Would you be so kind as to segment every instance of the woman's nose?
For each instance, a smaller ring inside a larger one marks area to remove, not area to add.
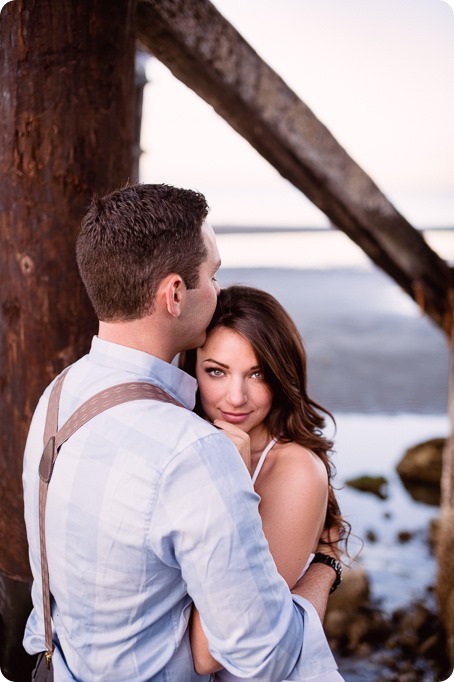
[[[233,381],[229,383],[228,398],[229,403],[233,406],[241,406],[246,402],[247,398],[244,386],[242,381]]]

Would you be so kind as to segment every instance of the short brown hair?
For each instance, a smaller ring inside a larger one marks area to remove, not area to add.
[[[156,292],[159,284],[168,274],[175,273],[180,275],[189,289],[197,288],[200,264],[208,257],[201,230],[209,209],[205,197],[200,193],[163,184],[136,184],[117,190],[102,198],[94,197],[82,222],[76,246],[76,256],[80,274],[99,321],[123,321],[139,319],[152,311]]]

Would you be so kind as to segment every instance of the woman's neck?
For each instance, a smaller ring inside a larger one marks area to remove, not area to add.
[[[252,456],[261,454],[270,441],[272,437],[265,425],[263,424],[264,423],[260,424],[249,432],[251,451]]]

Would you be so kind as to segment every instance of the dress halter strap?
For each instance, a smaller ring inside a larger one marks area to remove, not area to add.
[[[256,467],[252,475],[252,484],[256,484],[255,483],[261,470],[267,455],[278,440],[274,437],[268,444],[263,451],[260,457]]]

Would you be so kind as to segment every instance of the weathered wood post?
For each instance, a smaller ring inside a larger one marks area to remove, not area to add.
[[[437,577],[437,593],[440,612],[446,631],[448,655],[454,668],[454,584],[453,573],[454,551],[454,327],[451,339],[449,411],[451,429],[449,438],[447,439],[443,454],[443,465],[441,487],[442,496],[440,521],[438,534],[437,549],[438,568]]]
[[[132,164],[134,113],[135,0],[80,2],[76,0],[14,0],[3,7],[0,20],[0,274],[0,399],[1,403],[0,513],[0,664],[4,675],[18,682],[29,677],[30,660],[20,653],[24,618],[29,610],[28,581],[30,577],[23,514],[21,475],[23,448],[31,416],[43,387],[65,366],[86,351],[91,336],[96,330],[96,321],[79,279],[74,258],[74,243],[80,221],[92,193],[104,193],[125,184],[135,175]]]

